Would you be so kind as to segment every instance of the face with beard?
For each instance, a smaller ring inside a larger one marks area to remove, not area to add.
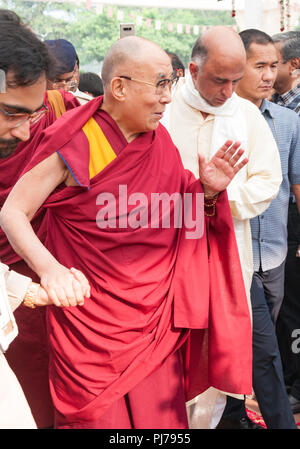
[[[13,114],[28,113],[30,114],[38,110],[42,107],[44,99],[44,95],[46,87],[46,80],[43,74],[34,84],[27,86],[7,87],[6,92],[4,93],[0,93],[0,160],[11,156],[16,149],[18,144],[28,140],[30,136],[30,124],[29,120],[16,127],[12,127],[5,113]],[[7,73],[7,80],[8,86],[11,77]]]
[[[3,159],[8,157],[12,155],[15,150],[17,146],[21,141],[21,139],[6,139],[0,138],[0,159]]]

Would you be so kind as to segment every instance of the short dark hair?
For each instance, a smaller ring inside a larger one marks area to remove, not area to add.
[[[0,22],[5,21],[9,21],[13,22],[17,24],[21,24],[21,18],[13,11],[5,9],[0,9]]]
[[[203,66],[203,65],[206,60],[208,55],[208,51],[204,43],[203,42],[202,36],[200,36],[196,41],[192,50],[191,58],[199,67]]]
[[[185,73],[185,69],[184,65],[176,53],[170,52],[168,51],[166,52],[171,59],[171,62],[173,70],[174,71],[176,72],[176,70],[180,69],[183,71],[183,75]]]
[[[287,62],[293,58],[300,58],[300,31],[291,31],[286,33],[275,34],[272,38],[274,42],[281,42],[282,44],[280,50],[282,57],[283,63]]]
[[[246,52],[248,52],[250,47],[253,43],[257,44],[262,45],[274,44],[273,40],[269,35],[262,31],[257,29],[248,29],[239,33],[240,36],[243,42]]]
[[[13,75],[8,87],[16,87],[34,84],[40,76],[44,74],[47,78],[51,77],[56,65],[55,61],[49,52],[46,46],[30,29],[23,25],[16,15],[9,10],[0,13],[0,67],[6,74],[9,72]]]
[[[83,92],[87,92],[91,94],[94,98],[98,96],[103,95],[103,84],[101,79],[100,76],[95,73],[91,72],[86,72],[84,73],[80,73],[79,78],[79,82],[78,89]]]

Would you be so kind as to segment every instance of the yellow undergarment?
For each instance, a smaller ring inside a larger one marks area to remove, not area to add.
[[[90,153],[89,170],[90,179],[97,175],[101,171],[111,162],[117,157],[111,146],[100,127],[92,116],[87,122],[82,129],[86,136],[89,142]]]

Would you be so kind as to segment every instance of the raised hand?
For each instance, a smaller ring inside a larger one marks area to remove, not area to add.
[[[217,152],[209,162],[206,162],[205,157],[198,153],[199,161],[199,177],[204,189],[204,193],[208,196],[213,196],[226,189],[234,177],[247,163],[249,159],[245,158],[240,162],[240,157],[244,154],[244,150],[240,148],[241,143],[228,140]]]

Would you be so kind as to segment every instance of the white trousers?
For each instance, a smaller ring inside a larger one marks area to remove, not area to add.
[[[0,429],[35,429],[37,428],[29,406],[27,402],[23,391],[15,375],[9,366],[3,353],[0,350]]]

